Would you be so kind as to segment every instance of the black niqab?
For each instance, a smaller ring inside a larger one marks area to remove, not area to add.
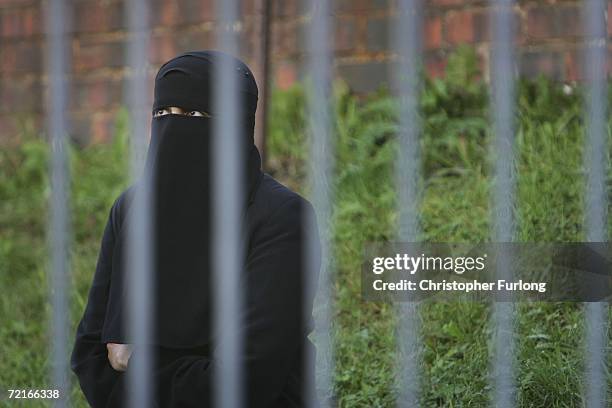
[[[208,345],[211,341],[212,279],[211,263],[212,215],[212,155],[214,121],[218,114],[214,101],[214,84],[212,80],[217,63],[223,58],[230,58],[235,70],[239,92],[241,141],[245,160],[245,208],[262,176],[260,169],[261,159],[255,146],[253,134],[258,93],[253,75],[247,66],[239,60],[217,51],[201,51],[182,54],[163,65],[156,76],[153,110],[176,106],[188,111],[204,111],[213,117],[190,116],[171,114],[152,118],[151,139],[144,172],[143,180],[151,179],[154,219],[153,272],[155,308],[152,312],[154,333],[150,343],[159,346],[174,348]],[[125,326],[128,308],[127,267],[127,254],[128,227],[131,213],[140,209],[129,206],[116,243],[112,263],[112,274],[108,306],[102,333],[102,342],[130,343]]]

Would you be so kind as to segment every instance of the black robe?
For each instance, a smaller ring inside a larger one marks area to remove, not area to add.
[[[304,362],[314,362],[314,348],[307,337],[311,327],[311,321],[304,322],[304,308],[311,311],[313,299],[303,299],[306,268],[304,260],[307,227],[304,220],[315,220],[311,204],[264,173],[249,201],[245,221],[247,249],[244,282],[246,306],[243,332],[245,336],[245,351],[241,359],[245,370],[245,403],[250,407],[302,407],[305,403],[306,384],[314,385],[314,378],[304,379],[303,372],[314,373],[312,366],[305,370]],[[102,328],[104,324],[111,278],[111,267],[116,238],[123,225],[129,191],[119,197],[112,207],[104,233],[97,265],[85,312],[78,328],[71,360],[71,366],[90,405],[94,407],[125,407],[127,400],[127,372],[114,371],[108,360],[106,344],[101,341]],[[186,349],[155,348],[154,399],[157,407],[212,407],[214,361],[209,346]],[[320,260],[318,254],[312,272],[318,274]],[[137,349],[130,358],[139,358]],[[304,360],[304,354],[311,357]]]

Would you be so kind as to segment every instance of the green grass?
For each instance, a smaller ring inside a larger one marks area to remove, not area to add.
[[[331,228],[336,275],[334,333],[336,363],[334,391],[339,407],[391,407],[400,386],[393,375],[397,369],[395,309],[392,304],[365,302],[361,299],[360,271],[363,246],[368,241],[392,241],[396,235],[397,203],[393,180],[398,110],[396,101],[383,90],[362,99],[356,98],[340,83],[335,88],[335,155],[333,223],[323,226]],[[472,51],[463,48],[453,57],[446,79],[426,82],[421,101],[423,115],[421,196],[419,207],[420,239],[433,242],[482,242],[490,240],[492,165],[487,89],[475,69]],[[0,388],[48,388],[48,318],[46,226],[49,194],[46,145],[36,137],[25,137],[21,145],[0,152],[0,314]],[[520,83],[518,91],[516,162],[517,181],[516,200],[517,240],[528,242],[567,242],[584,240],[583,224],[584,188],[582,106],[579,87],[567,96],[560,85],[541,80]],[[422,357],[420,389],[423,407],[481,407],[490,404],[491,304],[479,303],[425,303],[420,306]],[[572,303],[531,303],[517,305],[517,396],[520,407],[583,407],[583,305]],[[112,201],[126,185],[127,162],[126,121],[122,115],[113,144],[71,150],[72,193],[71,210],[73,227],[71,311],[73,331],[84,308],[102,231]],[[268,172],[308,196],[306,177],[308,159],[304,88],[297,86],[285,92],[275,91],[271,103],[268,149]],[[76,384],[70,394],[75,406],[86,406]]]

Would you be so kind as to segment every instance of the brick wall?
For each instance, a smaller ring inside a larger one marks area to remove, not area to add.
[[[71,29],[72,89],[70,105],[71,135],[82,144],[107,140],[112,137],[116,112],[121,107],[126,75],[124,56],[127,36],[123,0],[72,0],[73,24]],[[14,140],[25,125],[41,128],[45,87],[44,64],[44,2],[40,0],[0,0],[0,141]],[[531,77],[540,73],[562,81],[580,80],[580,56],[584,46],[581,23],[581,1],[567,0],[521,1],[514,7],[519,28],[516,35],[518,66],[522,74]],[[333,7],[335,25],[333,43],[336,74],[346,80],[356,92],[366,92],[376,89],[388,79],[390,63],[393,59],[388,29],[395,18],[394,0],[334,0]],[[479,0],[425,0],[424,21],[424,59],[428,74],[436,77],[443,74],[447,55],[459,44],[467,43],[476,46],[484,69],[488,68],[489,40],[488,2]],[[214,1],[190,0],[152,0],[151,76],[162,62],[185,50],[213,47],[215,38]],[[272,0],[271,45],[271,77],[275,85],[285,89],[303,76],[305,26],[307,11],[299,0]],[[244,0],[240,30],[241,57],[251,64],[256,60],[253,52],[257,38],[256,16],[252,0]],[[612,25],[608,20],[608,34],[612,34]],[[612,0],[607,9],[612,12]]]

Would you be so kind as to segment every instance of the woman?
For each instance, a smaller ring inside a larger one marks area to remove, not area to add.
[[[240,359],[245,373],[245,402],[252,407],[299,407],[304,405],[305,385],[314,383],[302,374],[314,371],[302,364],[305,353],[315,353],[307,337],[310,322],[303,322],[304,310],[312,309],[312,298],[303,299],[305,279],[316,279],[320,263],[317,255],[311,272],[306,272],[303,256],[307,230],[316,231],[313,211],[309,202],[260,171],[261,160],[253,138],[258,89],[252,73],[242,61],[216,51],[201,51],[182,54],[163,65],[156,76],[150,144],[144,172],[152,180],[154,223],[153,262],[155,308],[152,312],[155,329],[150,340],[154,353],[154,400],[158,407],[210,407],[213,393],[215,365],[223,363],[213,359],[215,333],[212,325],[211,272],[211,183],[213,175],[211,155],[213,121],[217,113],[212,95],[215,66],[223,58],[229,58],[235,66],[239,92],[241,141],[245,159],[244,212],[244,267],[241,277],[245,298],[241,331],[246,345]],[[127,306],[125,282],[127,227],[132,211],[138,211],[131,206],[133,192],[140,187],[138,182],[121,195],[112,206],[103,237],[98,261],[85,312],[78,328],[71,361],[73,370],[89,403],[94,407],[116,407],[125,405],[129,392],[126,383],[130,359],[138,358],[138,349],[132,350],[126,335],[125,325]]]

